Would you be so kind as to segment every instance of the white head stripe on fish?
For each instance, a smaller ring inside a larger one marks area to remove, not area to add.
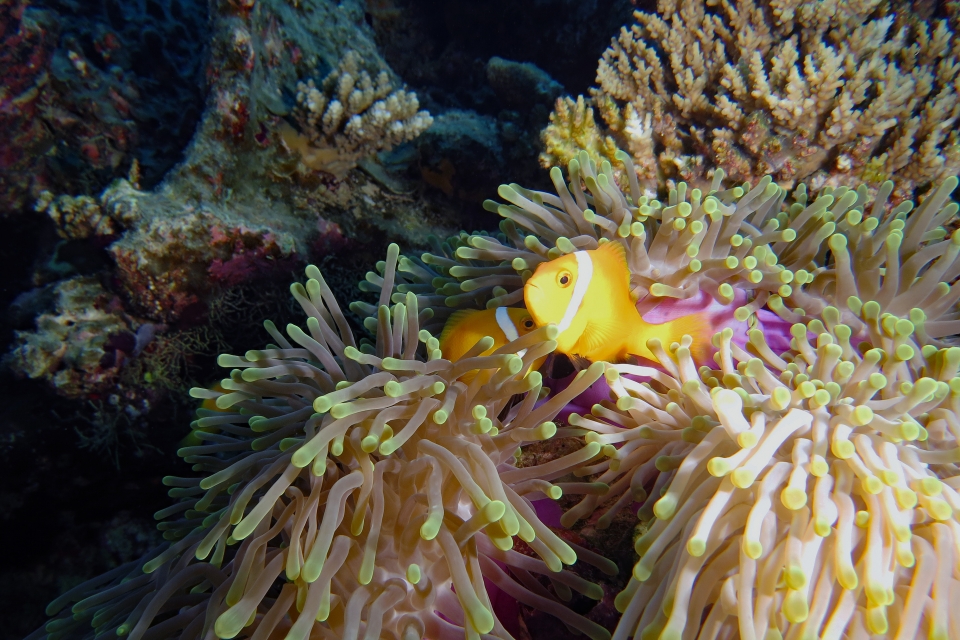
[[[498,325],[503,332],[508,342],[511,342],[519,338],[518,332],[512,320],[506,307],[497,307],[495,314],[495,318]],[[519,351],[517,355],[523,357],[527,351],[525,349]]]
[[[572,297],[566,309],[563,317],[558,327],[559,332],[561,333],[568,329],[579,310],[592,279],[593,271],[593,266],[591,256],[585,251],[578,251],[573,254],[576,258],[579,272],[577,278],[574,288]]]
[[[519,335],[510,317],[506,307],[498,307],[495,313],[495,317],[498,325],[503,332],[508,342],[518,339]]]

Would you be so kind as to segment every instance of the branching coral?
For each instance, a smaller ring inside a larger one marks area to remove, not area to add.
[[[420,327],[421,312],[414,294],[390,308],[385,292],[378,310],[378,341],[369,354],[360,351],[334,297],[316,267],[307,267],[307,285],[293,284],[292,293],[307,314],[306,330],[290,324],[285,337],[269,321],[264,324],[276,344],[240,356],[222,355],[218,362],[232,371],[221,383],[225,393],[195,388],[194,397],[214,399],[219,411],[201,410],[192,427],[204,444],[179,451],[202,477],[165,479],[179,502],[157,514],[170,545],[65,594],[50,606],[49,638],[114,633],[131,637],[236,637],[415,638],[511,637],[493,612],[484,579],[523,603],[543,609],[592,638],[609,638],[608,631],[561,605],[574,590],[599,600],[603,589],[562,568],[580,558],[610,573],[617,568],[600,556],[565,542],[541,522],[528,498],[553,491],[549,481],[598,456],[600,445],[591,445],[540,467],[516,468],[514,455],[521,443],[551,437],[557,428],[549,419],[568,401],[600,377],[603,364],[589,368],[563,393],[540,406],[541,376],[528,370],[535,359],[554,349],[555,328],[543,327],[486,357],[473,357],[488,347],[484,340],[456,364],[439,358],[436,339]],[[489,370],[488,382],[463,383],[458,378],[475,370]],[[399,252],[394,244],[386,262],[388,293]],[[538,557],[513,551],[513,536],[520,536]],[[545,576],[552,592],[534,575]]]
[[[874,186],[889,178],[895,180],[898,201],[960,170],[960,142],[951,128],[958,115],[956,82],[960,47],[955,24],[878,16],[878,3],[762,2],[711,3],[663,0],[656,15],[636,11],[637,24],[623,29],[600,60],[593,102],[616,141],[632,153],[643,185],[654,188],[682,179],[696,186],[706,186],[716,168],[723,168],[729,179],[755,181],[768,174],[787,188],[805,180],[812,191],[858,179]],[[560,117],[546,130],[547,154],[561,158],[561,147],[551,142],[570,138],[572,131]]]
[[[550,115],[550,123],[543,131],[541,136],[545,149],[539,156],[542,167],[566,166],[584,151],[597,163],[605,159],[616,166],[621,164],[616,159],[617,143],[611,135],[606,135],[597,124],[591,99],[586,101],[582,95],[575,100],[565,96],[557,99],[554,110]],[[631,139],[634,162],[644,163],[637,170],[638,176],[657,176],[651,120],[648,114],[644,123],[632,121],[628,128],[632,133]]]
[[[294,116],[300,128],[299,133],[287,125],[282,130],[284,140],[289,148],[300,153],[302,162],[309,168],[342,176],[363,158],[416,137],[431,125],[432,119],[427,111],[419,111],[419,103],[415,93],[396,88],[394,81],[386,70],[381,70],[375,79],[362,66],[362,60],[356,52],[349,51],[342,58],[338,67],[325,77],[318,87],[313,80],[298,83]]]

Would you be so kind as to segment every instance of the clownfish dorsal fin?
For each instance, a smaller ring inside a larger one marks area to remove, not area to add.
[[[471,309],[457,310],[449,317],[445,323],[439,339],[441,350],[451,336],[463,322],[467,320],[480,311]]]
[[[618,265],[622,265],[624,269],[628,268],[626,256],[626,251],[624,247],[620,242],[614,241],[610,241],[599,245],[597,252],[608,257]]]
[[[625,285],[629,289],[630,276],[625,247],[620,242],[614,241],[610,241],[600,245],[596,251],[598,256],[607,266],[610,271],[610,276],[618,279],[622,277]]]

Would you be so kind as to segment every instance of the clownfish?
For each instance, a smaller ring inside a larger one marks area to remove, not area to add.
[[[711,335],[706,320],[695,313],[660,324],[650,324],[643,320],[630,293],[628,268],[624,248],[619,242],[608,242],[593,250],[582,250],[540,264],[524,286],[525,305],[539,327],[553,322],[559,329],[557,352],[578,356],[594,361],[622,362],[633,356],[658,360],[646,345],[648,339],[659,338],[666,348],[687,334],[695,340],[691,348],[696,362],[704,362],[710,345],[703,343],[703,336]]]
[[[479,355],[488,355],[512,341],[534,330],[537,326],[530,314],[525,309],[500,307],[495,309],[477,310],[463,310],[455,312],[446,322],[439,339],[440,350],[444,358],[454,362],[458,360],[483,337],[490,336],[494,341],[493,346]]]

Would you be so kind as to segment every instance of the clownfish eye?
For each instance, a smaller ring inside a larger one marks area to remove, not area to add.
[[[534,323],[532,319],[526,318],[528,319],[523,320],[522,323],[523,328],[529,330],[534,328]]]
[[[558,283],[561,287],[565,287],[569,285],[572,279],[570,273],[566,271],[561,271],[558,277]]]

